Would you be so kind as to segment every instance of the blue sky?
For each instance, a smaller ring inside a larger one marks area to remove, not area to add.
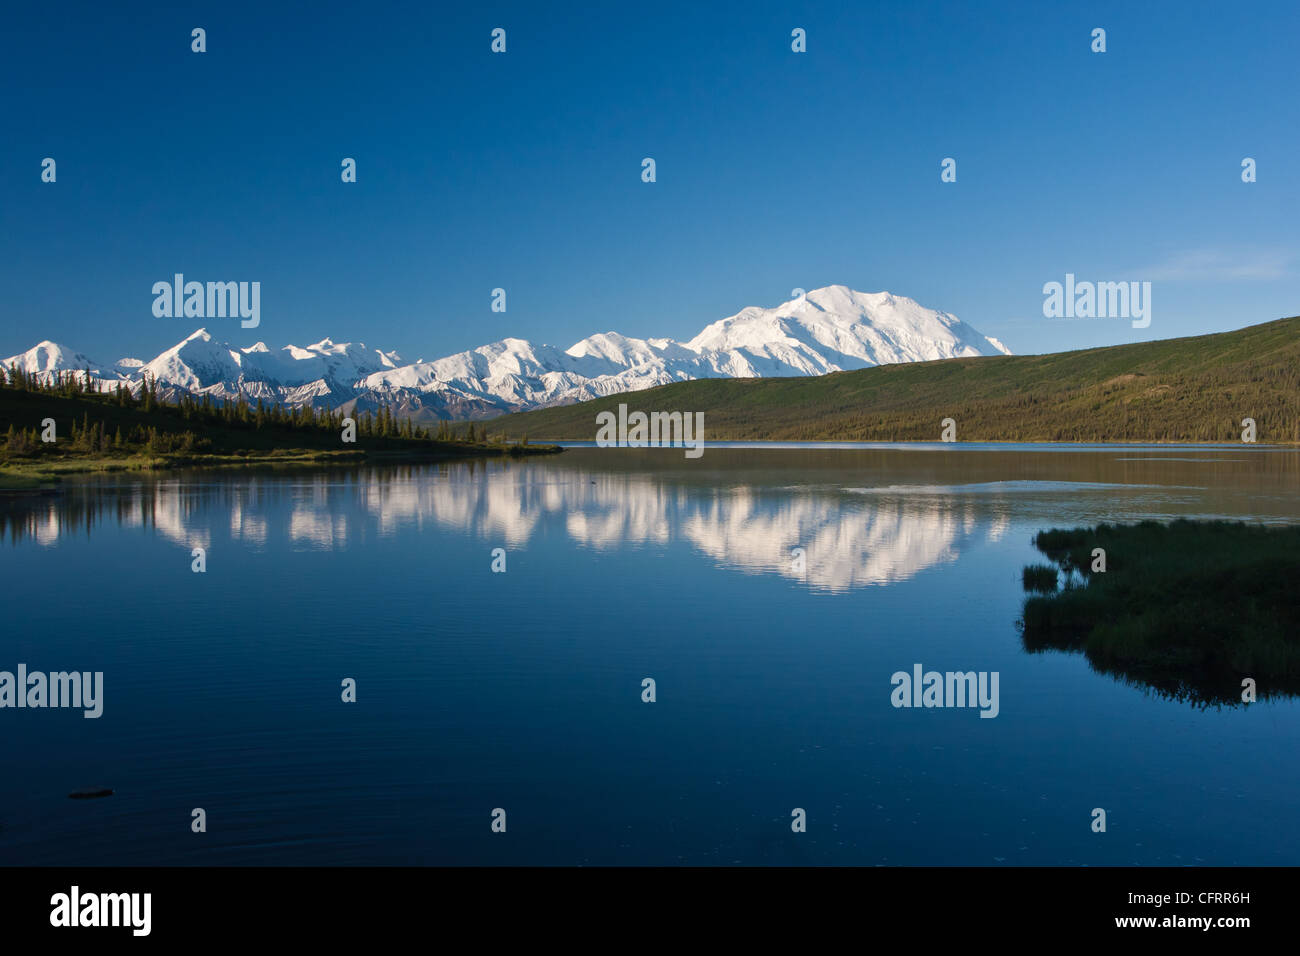
[[[747,305],[777,305],[797,288],[842,283],[867,292],[886,289],[953,313],[1025,354],[1231,329],[1300,312],[1300,127],[1294,52],[1300,36],[1296,3],[764,3],[486,4],[469,10],[428,4],[161,4],[151,13],[87,4],[13,6],[0,33],[0,356],[51,338],[107,362],[129,354],[147,359],[203,324],[235,346],[357,340],[426,360],[512,335],[566,347],[594,331],[683,338]],[[189,279],[261,281],[262,326],[245,331],[236,320],[154,318],[151,285],[179,271]],[[1043,285],[1069,273],[1083,281],[1151,280],[1153,322],[1043,319]],[[340,182],[341,158],[357,159],[358,182]],[[507,29],[507,53],[489,52],[492,28]],[[942,158],[957,159],[957,183],[940,183]],[[190,30],[206,28],[208,52],[190,52]],[[42,158],[57,159],[57,183],[40,182]],[[1258,182],[1241,182],[1242,157],[1258,161]],[[1107,30],[1107,53],[1090,52],[1092,28]],[[793,28],[807,30],[808,53],[790,51]],[[641,159],[656,159],[657,183],[641,182]],[[489,310],[494,287],[507,289],[507,312]]]

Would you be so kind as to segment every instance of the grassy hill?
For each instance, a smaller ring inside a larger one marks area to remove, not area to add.
[[[940,436],[942,418],[956,420],[958,441],[1241,441],[1242,418],[1256,419],[1258,442],[1300,442],[1300,316],[1225,333],[1035,356],[999,356],[892,365],[815,377],[698,380],[566,406],[504,416],[492,421],[492,430],[544,440],[593,440],[596,414],[627,402],[630,411],[704,412],[705,435],[708,440],[803,440],[936,441]]]

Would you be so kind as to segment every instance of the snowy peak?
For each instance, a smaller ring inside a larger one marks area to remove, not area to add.
[[[660,353],[651,343],[645,340],[627,337],[612,331],[591,336],[576,343],[564,353],[576,359],[593,359],[621,366],[641,364],[654,359]]]
[[[27,352],[3,361],[35,374],[91,369],[94,377],[136,385],[146,375],[163,387],[233,398],[325,407],[374,408],[387,405],[418,418],[482,418],[514,410],[569,403],[698,378],[815,375],[882,364],[1011,353],[1003,344],[978,332],[951,314],[925,308],[912,299],[888,292],[866,293],[835,284],[769,308],[752,306],[712,323],[686,343],[665,338],[637,339],[612,331],[592,335],[564,350],[511,337],[431,361],[403,364],[398,354],[326,337],[310,345],[271,349],[263,341],[247,347],[231,347],[201,328],[148,363],[128,358],[108,367],[56,343],[44,341]]]
[[[815,290],[772,309],[752,307],[710,325],[685,345],[696,351],[739,351],[746,359],[789,364],[792,370],[785,374],[811,374],[883,364],[993,354],[1007,351],[949,313],[927,309],[912,299],[887,292],[864,293],[837,285]]]
[[[164,352],[141,368],[141,372],[158,383],[175,385],[195,392],[226,381],[237,381],[241,375],[241,355],[226,345],[215,342],[206,329],[199,329],[181,342]]]
[[[72,371],[83,372],[88,366],[95,376],[113,367],[101,364],[79,352],[46,339],[27,351],[4,360],[3,363],[6,368],[15,367],[29,374],[42,374],[63,371]]]

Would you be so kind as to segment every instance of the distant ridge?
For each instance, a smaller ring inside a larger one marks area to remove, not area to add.
[[[219,341],[208,329],[199,329],[152,360],[124,359],[114,364],[98,362],[49,340],[2,362],[35,373],[90,370],[102,382],[137,388],[144,375],[170,391],[320,408],[375,409],[385,406],[418,422],[442,418],[479,419],[517,410],[565,404],[699,378],[762,377],[818,374],[894,363],[1009,353],[1007,349],[950,314],[927,309],[911,299],[886,292],[866,293],[831,285],[769,309],[751,307],[709,325],[687,343],[664,338],[636,339],[610,331],[585,338],[565,350],[512,337],[432,361],[403,364],[398,355],[357,344],[338,344],[327,338],[307,347],[288,346],[272,351],[263,343],[241,348]]]
[[[942,418],[955,419],[958,441],[1241,441],[1244,417],[1255,419],[1259,443],[1300,442],[1300,316],[1223,333],[1035,356],[1005,356],[892,365],[815,377],[687,382],[564,408],[547,409],[501,417],[490,426],[538,440],[594,440],[596,414],[625,402],[635,410],[704,412],[706,440],[939,441]]]

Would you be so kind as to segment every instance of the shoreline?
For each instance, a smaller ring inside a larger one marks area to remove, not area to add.
[[[473,459],[508,458],[514,459],[563,453],[564,448],[551,444],[466,446],[462,448],[450,444],[427,451],[316,451],[309,449],[295,449],[280,453],[244,456],[228,455],[143,456],[63,459],[49,462],[0,463],[0,497],[21,497],[53,494],[58,492],[57,484],[66,476],[188,470],[217,470],[233,468],[298,467],[338,467],[370,464],[432,463]]]
[[[1082,448],[1103,446],[1126,447],[1158,446],[1164,448],[1240,449],[1257,448],[1292,450],[1300,449],[1300,442],[1192,442],[1188,441],[1119,439],[1053,440],[965,439],[954,441],[902,439],[898,440],[879,439],[867,440],[839,439],[781,439],[720,438],[700,440],[703,448],[757,449],[794,448],[910,448],[922,449],[951,447],[956,448],[994,445],[1008,448],[1049,446],[1065,448]],[[682,443],[655,443],[600,446],[592,438],[562,438],[548,437],[540,440],[566,448],[661,449],[679,449],[685,447]]]

